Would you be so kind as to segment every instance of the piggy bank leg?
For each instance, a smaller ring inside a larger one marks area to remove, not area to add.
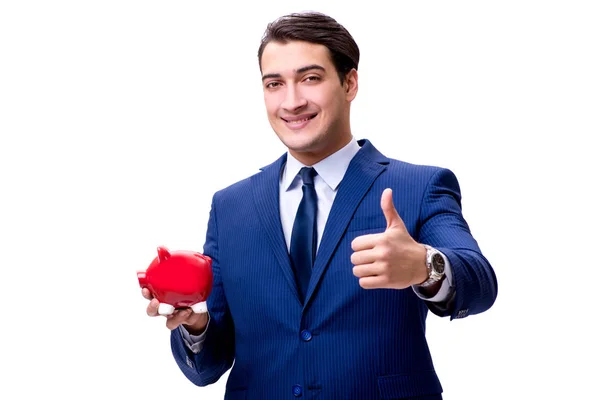
[[[174,311],[174,306],[164,303],[159,303],[158,312],[158,314],[163,315],[169,315],[173,313]]]
[[[204,313],[208,312],[206,302],[200,302],[191,306],[192,309],[194,313]]]

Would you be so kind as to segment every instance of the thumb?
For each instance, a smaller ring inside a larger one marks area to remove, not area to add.
[[[396,209],[394,205],[393,200],[392,189],[388,188],[383,191],[381,199],[381,207],[387,222],[387,229],[400,226],[404,228],[404,224]]]

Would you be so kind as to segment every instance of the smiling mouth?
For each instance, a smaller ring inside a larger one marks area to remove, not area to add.
[[[282,118],[286,123],[293,124],[301,124],[314,118],[318,115],[316,114],[313,115],[299,119],[290,119]]]

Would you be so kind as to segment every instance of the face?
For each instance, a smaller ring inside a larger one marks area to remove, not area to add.
[[[298,41],[292,41],[287,43],[271,42],[265,47],[261,60],[264,98],[269,121],[273,129],[292,155],[306,165],[312,165],[338,150],[351,140],[350,121],[350,103],[355,98],[358,87],[356,70],[352,70],[341,85],[339,77],[331,59],[329,50],[322,45]]]

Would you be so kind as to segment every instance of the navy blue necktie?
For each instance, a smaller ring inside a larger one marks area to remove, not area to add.
[[[315,190],[313,177],[317,174],[313,167],[305,167],[300,170],[300,175],[303,182],[303,196],[298,209],[293,227],[291,239],[290,254],[295,275],[299,294],[302,304],[304,301],[314,262],[317,245],[317,195]]]

